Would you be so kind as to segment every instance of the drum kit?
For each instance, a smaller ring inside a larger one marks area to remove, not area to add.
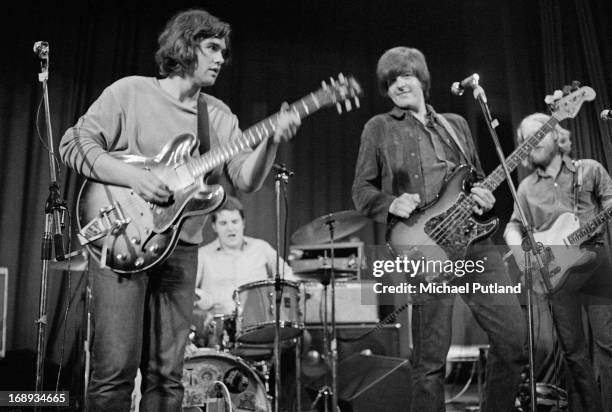
[[[205,329],[205,347],[198,347],[193,344],[194,332],[190,336],[190,342],[186,348],[183,380],[184,390],[183,411],[248,411],[271,412],[268,382],[271,369],[275,328],[274,280],[263,280],[244,284],[236,289],[234,296],[236,310],[233,315],[214,315]],[[366,224],[367,220],[355,211],[343,211],[322,216],[298,229],[291,238],[292,244],[328,244],[331,248],[331,260],[322,264],[320,268],[311,269],[294,274],[304,281],[318,280],[323,286],[324,315],[323,320],[324,330],[329,332],[323,334],[324,360],[332,371],[332,381],[319,391],[317,399],[325,397],[324,410],[328,410],[329,404],[338,405],[329,396],[335,397],[337,387],[335,329],[335,279],[345,275],[346,270],[335,273],[333,250],[334,237],[341,238],[356,232]],[[296,347],[296,363],[297,405],[300,409],[300,387],[301,337],[305,329],[301,304],[305,302],[303,289],[300,283],[281,279],[280,336],[283,349]],[[74,252],[69,260],[51,263],[50,269],[86,272],[88,263],[86,253]],[[328,301],[327,296],[328,286],[331,286],[331,332],[327,324]],[[89,350],[86,351],[85,389],[89,379]],[[138,387],[135,391],[133,410],[138,410]],[[87,315],[87,336],[90,336],[91,318]],[[91,299],[91,291],[88,286],[86,298]],[[85,347],[89,346],[86,340]]]
[[[185,390],[183,405],[184,410],[227,411],[271,411],[268,384],[273,361],[273,345],[275,341],[275,280],[263,280],[244,284],[234,291],[235,310],[233,315],[215,315],[205,329],[206,347],[197,348],[192,344],[186,354],[183,379]],[[326,382],[326,386],[320,390],[316,400],[325,399],[318,407],[327,411],[330,405],[337,405],[334,401],[337,376],[336,370],[337,354],[335,348],[335,304],[334,287],[336,274],[334,269],[333,254],[334,232],[340,238],[354,233],[367,223],[366,219],[354,211],[343,211],[322,216],[298,229],[291,238],[292,244],[330,244],[332,252],[331,261],[318,269],[294,274],[304,280],[316,279],[322,283],[324,304],[323,329],[328,332],[323,334],[324,360],[332,371],[332,382]],[[296,409],[301,411],[300,388],[301,337],[304,331],[303,311],[301,305],[305,302],[303,289],[298,282],[281,280],[280,337],[283,349],[295,347],[296,353]],[[332,288],[331,303],[331,331],[327,324],[327,286]]]

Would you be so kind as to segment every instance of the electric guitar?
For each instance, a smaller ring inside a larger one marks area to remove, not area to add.
[[[469,195],[469,189],[475,178],[475,173],[469,166],[461,165],[446,179],[439,194],[434,201],[415,211],[407,218],[392,217],[389,222],[387,232],[387,246],[392,255],[399,257],[405,257],[411,260],[422,260],[442,263],[427,266],[432,269],[411,275],[428,282],[447,283],[455,278],[455,273],[439,269],[448,261],[454,261],[464,258],[471,244],[492,234],[498,226],[499,219],[494,218],[484,221],[475,218],[472,211],[476,203]],[[591,87],[580,87],[551,104],[552,113],[550,119],[533,135],[520,144],[506,160],[509,171],[515,169],[528,155],[535,146],[563,119],[575,117],[584,101],[592,101],[596,94]],[[501,164],[479,184],[492,192],[506,179]]]
[[[146,201],[129,188],[107,184],[92,180],[85,181],[79,193],[77,206],[78,216],[79,240],[99,263],[101,267],[108,267],[118,273],[132,273],[146,270],[165,260],[173,250],[178,240],[181,227],[187,217],[211,213],[221,205],[225,198],[224,189],[219,185],[202,184],[202,180],[213,170],[249,147],[253,147],[274,134],[278,113],[263,120],[242,133],[240,137],[224,145],[212,149],[203,155],[191,157],[191,153],[199,139],[189,133],[174,137],[156,156],[149,158],[137,156],[116,156],[121,160],[150,170],[174,192],[170,204],[154,204]],[[289,109],[304,118],[325,107],[336,105],[339,113],[343,112],[341,102],[348,112],[352,107],[351,98],[359,108],[358,97],[361,93],[361,87],[353,77],[344,77],[341,73],[337,80],[331,79],[330,86],[323,82],[322,87],[290,105]]]
[[[535,240],[545,246],[544,263],[548,265],[549,279],[552,286],[549,292],[542,279],[539,270],[533,271],[534,275],[533,289],[537,293],[543,294],[556,292],[565,282],[572,268],[590,263],[596,258],[596,253],[579,247],[604,223],[612,218],[612,206],[605,209],[588,221],[581,225],[576,215],[570,212],[563,213],[558,217],[550,228],[544,231],[534,233]],[[534,261],[533,267],[537,268]]]

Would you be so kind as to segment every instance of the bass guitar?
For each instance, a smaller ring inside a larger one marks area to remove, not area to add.
[[[102,266],[119,273],[133,273],[146,270],[165,260],[173,250],[177,242],[182,225],[187,217],[211,213],[221,205],[225,198],[224,189],[219,185],[208,185],[201,182],[212,171],[249,147],[253,147],[274,134],[278,113],[265,119],[243,132],[240,137],[224,145],[214,148],[200,156],[190,156],[198,140],[192,134],[185,134],[175,137],[156,156],[149,158],[137,156],[116,156],[122,160],[150,170],[174,192],[170,204],[153,204],[146,201],[129,188],[88,180],[82,185],[77,201],[79,240]],[[353,77],[344,77],[341,73],[337,80],[331,79],[331,84],[323,83],[322,87],[290,105],[289,109],[304,118],[325,107],[336,105],[339,113],[343,112],[341,102],[348,112],[352,108],[351,99],[359,106],[358,97],[361,93],[361,87]]]
[[[612,205],[599,213],[594,217],[581,225],[576,215],[570,212],[563,213],[558,217],[550,228],[544,231],[534,233],[534,239],[545,247],[545,256],[544,263],[548,265],[549,279],[552,286],[549,291],[545,285],[538,270],[533,271],[534,277],[533,288],[536,293],[544,294],[556,292],[564,283],[573,268],[591,263],[596,258],[596,253],[579,247],[583,242],[587,240],[606,222],[612,218]]]
[[[474,218],[473,208],[476,204],[469,195],[469,189],[476,177],[470,166],[462,165],[457,168],[445,181],[440,192],[434,201],[417,210],[407,218],[394,217],[390,219],[387,232],[387,246],[393,256],[415,260],[421,260],[427,270],[410,274],[428,282],[447,283],[455,278],[454,265],[445,263],[454,262],[464,258],[471,244],[492,234],[497,228],[499,220],[494,218],[484,221]],[[551,117],[537,132],[519,145],[506,160],[509,171],[515,169],[528,155],[535,146],[563,119],[575,117],[583,103],[594,99],[596,94],[591,87],[580,87],[551,104]],[[501,164],[479,184],[492,192],[506,179]],[[450,268],[446,272],[443,267]]]

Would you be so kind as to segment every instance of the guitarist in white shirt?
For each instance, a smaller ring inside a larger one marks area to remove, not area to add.
[[[550,296],[553,321],[572,379],[568,379],[569,411],[612,411],[612,299],[597,301],[606,304],[594,304],[586,294],[590,286],[612,298],[610,276],[609,245],[605,245],[601,227],[586,243],[589,249],[597,252],[598,258],[597,264],[579,267],[569,275],[564,284]],[[612,178],[601,164],[592,159],[572,160],[569,156],[571,145],[570,132],[558,125],[532,150],[528,161],[534,171],[521,182],[518,188],[518,198],[529,224],[533,226],[536,232],[547,230],[561,214],[569,212],[576,214],[580,222],[586,222],[603,209],[612,206]],[[524,269],[524,254],[520,247],[523,233],[518,211],[515,207],[512,217],[505,230],[504,238],[511,247],[519,268]],[[523,119],[517,131],[519,140],[527,138],[538,130],[551,117],[541,113],[535,113]],[[589,319],[595,350],[594,368],[590,356],[582,320],[583,306]],[[554,254],[555,250],[561,251],[562,247],[550,245]],[[598,391],[597,378],[602,386]]]

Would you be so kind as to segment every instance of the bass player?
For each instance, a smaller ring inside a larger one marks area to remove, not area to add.
[[[396,47],[385,52],[378,61],[377,76],[380,91],[383,96],[390,98],[395,106],[387,113],[376,115],[366,123],[363,130],[352,190],[353,199],[357,209],[366,216],[383,223],[393,216],[404,218],[419,212],[419,208],[434,202],[447,177],[461,164],[471,164],[483,178],[483,173],[466,120],[455,114],[439,114],[425,101],[429,98],[430,76],[424,55],[416,48]],[[468,294],[460,295],[470,307],[477,321],[488,334],[490,345],[486,374],[487,378],[481,410],[488,412],[508,412],[513,410],[521,372],[526,360],[524,353],[525,325],[517,297],[512,294],[502,295]],[[413,295],[412,329],[413,353],[412,412],[445,411],[444,384],[446,357],[450,347],[454,294],[423,294]],[[484,273],[467,275],[459,282],[478,282],[510,285],[510,279],[504,267],[502,258],[489,239],[476,243],[468,252],[466,259],[486,260]],[[491,210],[495,201],[491,191],[477,185],[471,189],[471,196],[475,202],[474,212],[478,214]]]

